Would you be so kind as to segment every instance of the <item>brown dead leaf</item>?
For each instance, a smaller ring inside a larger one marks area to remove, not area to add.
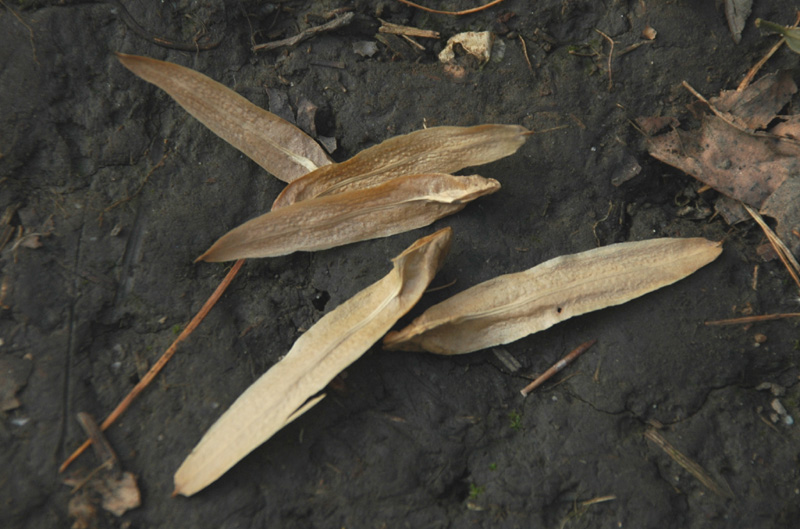
[[[140,77],[164,90],[179,104],[213,132],[242,152],[280,180],[290,182],[311,171],[331,163],[330,159],[324,151],[314,140],[292,124],[255,105],[240,95],[221,84],[198,72],[175,64],[144,57],[117,53],[117,57],[124,66]]]
[[[724,0],[725,4],[725,14],[733,40],[738,44],[741,40],[741,35],[752,8],[753,0]]]
[[[800,144],[797,137],[800,132],[800,123],[797,116],[776,116],[798,90],[789,73],[780,72],[766,76],[743,91],[726,91],[719,97],[707,102],[714,115],[703,109],[700,128],[692,131],[675,130],[648,140],[648,149],[651,155],[691,175],[729,197],[757,209],[778,221],[778,235],[795,255],[800,255],[800,239],[793,235],[800,225],[800,210],[796,204],[800,201],[797,181],[800,174]],[[718,207],[730,222],[741,219],[735,208],[727,207],[724,202]],[[768,131],[760,131],[776,120],[781,120]],[[702,101],[701,96],[689,87]]]
[[[245,391],[208,431],[175,474],[175,494],[192,495],[214,481],[245,456],[322,399],[324,395],[315,396],[341,371],[361,356],[402,316],[417,302],[440,267],[449,249],[452,229],[446,228],[419,240],[393,260],[393,270],[382,279],[362,291],[326,315],[300,337],[286,356]]]
[[[760,129],[764,129],[775,117],[797,91],[797,87],[788,71],[782,71],[766,75],[743,91],[733,90],[723,91],[719,97],[709,99],[711,103],[718,110],[726,114],[732,122],[751,132]]]
[[[792,178],[788,178],[761,206],[761,213],[777,220],[776,232],[779,237],[794,255],[800,256],[800,219],[800,175],[796,175]]]
[[[558,257],[523,272],[501,276],[477,285],[430,308],[403,330],[387,334],[383,342],[386,350],[425,351],[446,355],[467,353],[514,341],[577,315],[620,304],[680,280],[715,259],[722,250],[720,244],[700,238],[678,239],[662,239],[616,244],[576,254]]]
[[[699,130],[689,132],[677,130],[649,139],[648,150],[652,156],[691,175],[721,192],[757,208],[791,175],[800,173],[800,146],[783,142],[779,145],[774,139],[747,133],[734,128],[716,116],[706,115]]]
[[[303,200],[353,190],[377,186],[399,176],[428,173],[451,173],[467,167],[485,164],[513,154],[525,142],[527,130],[522,126],[489,124],[471,127],[434,127],[391,138],[375,146],[364,150],[345,162],[328,165],[306,175],[287,186],[274,202],[271,209],[275,210]]]
[[[397,178],[376,187],[346,192],[302,201],[255,218],[230,231],[211,246],[198,260],[215,262],[257,257],[272,257],[300,251],[316,251],[364,240],[389,236],[425,226],[438,219],[461,210],[469,202],[481,196],[495,192],[501,187],[498,181],[477,176],[454,176],[443,174],[421,174]]]

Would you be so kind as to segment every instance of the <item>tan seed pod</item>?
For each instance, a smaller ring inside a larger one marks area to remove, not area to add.
[[[290,182],[320,167],[330,164],[331,160],[319,144],[294,125],[259,107],[229,88],[194,70],[172,63],[139,56],[118,53],[117,57],[124,66],[143,79],[166,91],[176,102],[213,132],[246,155],[280,180]]]
[[[680,280],[715,259],[723,251],[720,244],[701,238],[663,238],[651,240],[616,244],[580,253],[558,257],[523,272],[500,276],[470,288],[430,308],[405,328],[387,335],[383,343],[386,350],[425,351],[447,355],[467,353],[514,341],[577,315],[620,304]]]
[[[281,256],[298,251],[316,251],[364,240],[389,236],[428,225],[438,219],[461,210],[470,201],[498,190],[501,186],[496,180],[484,178],[478,175],[466,176],[454,176],[443,174],[425,174],[400,177],[373,188],[363,189],[299,202],[253,219],[232,230],[215,242],[198,260],[214,262],[248,258]]]
[[[298,339],[287,355],[246,390],[207,432],[175,474],[175,494],[192,495],[217,479],[240,460],[286,425],[319,402],[325,395],[314,396],[340,372],[357,359],[385,334],[421,297],[449,251],[452,229],[446,228],[419,240],[393,260],[393,268],[388,275],[360,292],[326,315]]]
[[[306,175],[287,186],[274,202],[272,209],[276,210],[302,200],[376,186],[401,176],[426,173],[451,173],[465,168],[489,163],[515,153],[524,142],[529,131],[521,126],[488,124],[470,127],[458,127],[450,126],[434,127],[391,138],[377,145],[362,151],[347,161],[322,167]]]

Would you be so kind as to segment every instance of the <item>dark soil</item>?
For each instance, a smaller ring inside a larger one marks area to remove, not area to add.
[[[693,98],[680,84],[684,79],[706,96],[734,87],[776,40],[753,27],[755,16],[791,24],[797,0],[757,0],[740,44],[734,44],[723,15],[713,1],[510,0],[478,14],[456,17],[428,14],[395,2],[125,1],[132,17],[154,35],[180,42],[222,42],[211,51],[183,52],[152,44],[127,26],[116,3],[5,1],[0,8],[0,211],[18,204],[8,223],[15,234],[1,252],[0,360],[3,384],[17,387],[18,405],[0,418],[0,526],[11,528],[67,527],[70,491],[57,467],[86,437],[74,417],[83,410],[101,420],[121,400],[208,297],[228,268],[192,261],[225,231],[267,210],[284,185],[199,124],[162,92],[120,66],[112,51],[144,55],[187,65],[223,83],[268,109],[267,88],[287,94],[291,109],[304,97],[317,105],[317,133],[337,138],[337,161],[392,136],[429,126],[511,122],[537,131],[516,155],[473,171],[500,181],[504,189],[423,230],[316,253],[249,261],[219,304],[153,384],[106,434],[125,468],[137,475],[143,506],[116,518],[100,509],[89,521],[100,527],[165,528],[300,527],[304,528],[617,527],[643,528],[796,527],[800,516],[799,428],[770,420],[772,393],[755,388],[768,381],[787,391],[780,399],[790,415],[800,419],[800,329],[796,320],[727,327],[705,327],[704,320],[798,310],[797,290],[778,261],[763,262],[755,251],[765,238],[751,221],[732,228],[709,211],[715,192],[697,193],[698,181],[649,157],[631,120],[639,116],[684,115]],[[491,350],[458,357],[382,352],[377,345],[343,374],[327,399],[290,425],[207,489],[191,498],[170,498],[173,473],[207,428],[247,386],[285,354],[304,328],[390,270],[389,260],[417,238],[447,225],[455,230],[453,250],[434,285],[456,284],[426,296],[412,313],[494,275],[523,270],[552,257],[616,242],[666,236],[699,236],[726,241],[723,256],[690,278],[624,305],[583,316],[504,347],[523,367],[513,374]],[[435,57],[448,37],[472,29],[498,33],[493,60],[482,66],[461,59],[462,70],[448,73]],[[355,8],[354,23],[287,49],[255,54],[250,45],[291,36],[343,5]],[[418,39],[427,49],[418,54],[400,40],[387,40],[370,58],[354,53],[354,43],[375,40],[379,19],[442,32],[441,41]],[[659,422],[664,438],[732,491],[733,498],[715,494],[643,434]],[[525,399],[518,389],[580,343],[596,338],[597,344],[551,382]],[[763,70],[789,69],[798,81],[800,57],[784,47]],[[649,24],[659,32],[655,40],[622,55]],[[99,462],[88,452],[68,470],[86,474]],[[642,173],[617,187],[611,181],[636,161]],[[19,231],[40,234],[38,248],[15,243]],[[615,40],[609,91],[608,43],[596,29]],[[465,3],[445,1],[437,7],[462,9]]]

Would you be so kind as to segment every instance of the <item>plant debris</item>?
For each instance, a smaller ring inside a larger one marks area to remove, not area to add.
[[[176,102],[213,132],[246,155],[280,180],[289,182],[331,162],[327,154],[312,138],[287,121],[257,106],[232,90],[200,73],[176,64],[138,56],[117,53],[117,57],[124,66],[143,79],[166,91]]]
[[[777,234],[796,255],[800,255],[800,239],[791,234],[800,227],[800,187],[797,183],[797,176],[800,172],[800,143],[794,136],[797,132],[794,116],[786,118],[777,115],[798,88],[787,71],[764,77],[746,89],[739,91],[725,91],[717,98],[707,101],[691,89],[707,105],[713,114],[701,113],[701,128],[691,131],[674,130],[648,139],[648,150],[652,156],[687,173],[724,194],[777,219]],[[777,119],[783,122],[769,127]]]
[[[353,20],[354,16],[352,11],[336,17],[328,22],[319,26],[310,27],[291,37],[276,41],[254,45],[252,48],[252,52],[263,51],[267,51],[283,47],[293,46],[319,33],[334,30],[347,25]]]
[[[499,182],[476,175],[466,176],[453,176],[445,174],[420,174],[395,178],[379,186],[305,200],[265,214],[249,221],[225,234],[197,259],[212,262],[261,257],[274,257],[300,251],[317,251],[364,240],[385,237],[429,225],[440,218],[460,211],[469,202],[484,195],[493,193],[500,189]]]
[[[326,315],[301,336],[284,358],[263,375],[245,391],[208,431],[175,474],[175,494],[192,495],[214,481],[245,456],[285,426],[319,402],[325,395],[316,395],[341,371],[356,360],[387,332],[394,323],[416,304],[440,267],[449,250],[453,230],[445,228],[417,241],[393,260],[393,269],[387,276],[363,290]]]
[[[644,435],[646,438],[654,443],[660,448],[671,458],[701,482],[705,486],[714,493],[723,498],[732,499],[735,497],[730,487],[724,479],[716,480],[700,465],[679,451],[670,443],[666,439],[661,433],[652,428],[648,428]]]
[[[456,57],[455,48],[456,45],[460,46],[467,54],[476,58],[480,64],[485,64],[491,57],[491,53],[494,37],[492,33],[487,30],[482,32],[467,32],[456,34],[448,40],[444,49],[439,53],[438,57],[439,61],[446,64],[454,62]]]
[[[753,0],[725,0],[725,13],[728,24],[733,40],[737,45],[741,40],[741,34],[752,9]]]
[[[397,177],[425,173],[452,173],[468,167],[489,163],[515,153],[524,142],[529,131],[521,126],[488,124],[471,127],[460,127],[446,126],[429,128],[394,137],[360,152],[347,161],[322,167],[296,180],[286,187],[273,203],[272,211],[302,200],[377,186]]]
[[[783,26],[778,24],[760,19],[756,19],[756,26],[779,34],[784,38],[787,45],[793,52],[800,54],[800,28]]]
[[[614,244],[581,253],[557,257],[526,271],[497,277],[468,289],[430,308],[403,330],[389,333],[384,340],[384,347],[389,350],[422,351],[448,355],[467,353],[514,341],[577,315],[620,304],[680,280],[715,259],[723,251],[720,244],[700,238],[675,239],[662,238],[644,241]]]

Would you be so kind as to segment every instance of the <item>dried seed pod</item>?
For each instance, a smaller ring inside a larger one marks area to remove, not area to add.
[[[450,173],[469,167],[485,164],[513,154],[524,142],[529,131],[522,126],[489,124],[470,127],[459,127],[447,126],[430,128],[391,138],[377,145],[362,151],[347,161],[322,167],[306,175],[287,186],[274,202],[272,209],[276,210],[300,201],[347,191],[377,186],[397,177],[425,173]]]
[[[117,57],[124,66],[140,77],[164,90],[181,106],[213,132],[246,155],[280,180],[290,182],[320,167],[330,164],[331,160],[319,144],[294,125],[259,107],[232,90],[202,74],[191,69],[172,63],[139,56],[118,53]]]
[[[644,241],[615,244],[580,253],[558,257],[523,272],[501,276],[477,285],[430,308],[401,331],[391,332],[384,339],[385,349],[412,351],[427,351],[440,354],[462,354],[514,341],[577,315],[620,304],[680,280],[715,259],[722,252],[721,244],[699,238],[676,239],[663,238]]]
[[[319,402],[325,395],[314,396],[341,371],[361,356],[401,317],[419,300],[448,253],[452,232],[449,227],[417,241],[393,260],[393,268],[388,275],[360,292],[326,315],[301,336],[284,358],[263,375],[245,391],[208,431],[175,474],[175,494],[192,495],[217,479],[240,460],[286,425]]]
[[[478,175],[466,176],[454,176],[443,174],[427,174],[400,177],[379,186],[303,201],[253,219],[232,230],[218,240],[198,259],[213,262],[259,257],[272,257],[300,251],[316,251],[359,241],[389,236],[425,226],[438,219],[461,210],[471,200],[498,190],[501,186],[496,180],[484,178]]]

